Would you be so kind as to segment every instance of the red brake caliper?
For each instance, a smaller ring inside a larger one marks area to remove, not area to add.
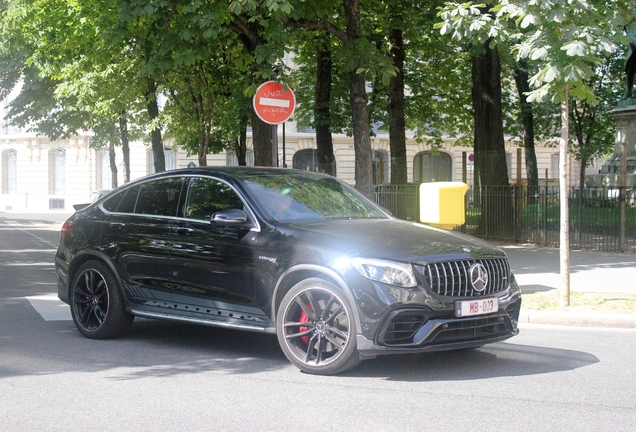
[[[308,322],[311,320],[310,319],[304,311],[301,311],[301,316],[300,314],[299,322]],[[305,335],[301,337],[301,340],[306,344],[308,344],[309,340],[309,335]],[[300,326],[299,328],[299,332],[303,332],[307,330],[309,328],[305,326]],[[309,310],[312,310],[311,305],[307,303],[306,307],[307,306]]]

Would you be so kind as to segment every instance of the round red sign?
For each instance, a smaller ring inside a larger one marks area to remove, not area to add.
[[[293,114],[295,107],[295,96],[291,88],[285,89],[283,84],[273,81],[268,81],[259,86],[253,98],[253,105],[256,113],[263,122],[270,124],[278,124],[283,123],[289,119]]]

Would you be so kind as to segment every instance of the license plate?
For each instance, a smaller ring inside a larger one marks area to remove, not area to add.
[[[463,317],[488,314],[498,311],[498,302],[497,298],[486,298],[484,299],[461,301],[457,301],[455,304],[455,313],[456,317]]]

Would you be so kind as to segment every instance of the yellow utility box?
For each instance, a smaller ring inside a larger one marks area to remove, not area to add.
[[[465,223],[465,195],[469,185],[462,182],[434,182],[420,184],[420,221],[426,223],[439,226],[443,228],[451,229],[457,225],[461,225]]]

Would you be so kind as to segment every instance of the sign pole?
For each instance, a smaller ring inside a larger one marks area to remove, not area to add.
[[[272,165],[273,167],[277,167],[279,166],[278,161],[278,144],[277,129],[278,125],[273,123],[272,128]]]
[[[285,122],[283,122],[282,125],[282,152],[283,168],[287,168],[286,161],[286,157],[285,138]]]

